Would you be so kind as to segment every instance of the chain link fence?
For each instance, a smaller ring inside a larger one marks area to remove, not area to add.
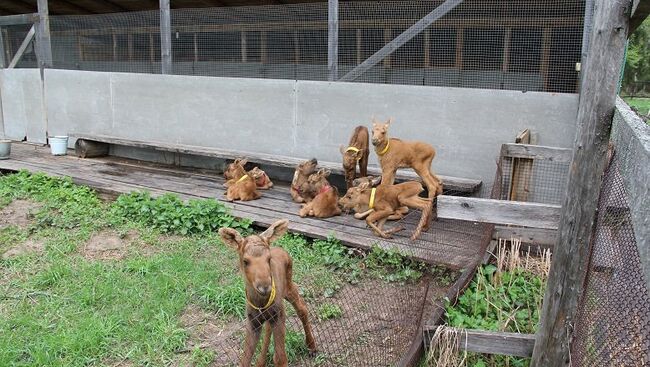
[[[578,76],[575,65],[580,62],[585,0],[512,1],[466,0],[356,78],[358,82],[576,93]],[[327,2],[297,4],[183,9],[171,9],[172,69],[174,74],[187,75],[308,80],[328,80],[328,15]],[[51,16],[53,63],[55,68],[82,70],[149,73],[160,73],[160,17],[158,11],[73,16]],[[343,77],[440,5],[443,1],[410,1],[342,1],[339,6],[338,77]],[[9,26],[6,30],[6,53],[13,55],[22,41],[25,30]],[[32,67],[34,60],[25,58],[18,67]]]

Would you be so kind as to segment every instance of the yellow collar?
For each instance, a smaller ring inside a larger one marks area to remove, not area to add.
[[[375,196],[376,192],[376,188],[372,188],[371,191],[369,203],[369,209],[373,209],[374,207]]]
[[[249,305],[256,310],[260,311],[261,312],[269,308],[273,303],[275,299],[276,295],[276,289],[274,280],[272,277],[272,287],[270,296],[265,306],[261,307],[261,308],[256,306],[249,300],[247,294],[246,296],[246,300]]]
[[[389,149],[390,144],[390,140],[389,138],[385,141],[387,142],[385,147],[381,152],[377,152],[378,155],[381,156],[385,154],[386,154]]]
[[[248,178],[250,177],[246,174],[240,178],[237,182],[238,183],[243,181],[247,179]]]
[[[347,148],[346,151],[347,152],[351,151],[355,153],[359,153],[360,150],[358,148],[350,146],[350,147]],[[357,159],[357,161],[361,159],[361,157],[359,156],[355,159]]]

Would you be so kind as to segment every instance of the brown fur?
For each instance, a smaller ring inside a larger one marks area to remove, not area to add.
[[[353,187],[348,190],[345,196],[340,199],[339,203],[343,208],[348,210],[353,209],[359,214],[366,216],[366,222],[374,231],[378,235],[384,238],[390,238],[391,234],[404,228],[396,228],[385,232],[383,228],[385,222],[392,216],[396,220],[402,215],[400,212],[402,207],[419,209],[423,212],[419,223],[411,238],[413,240],[417,239],[422,231],[428,229],[430,217],[432,212],[432,198],[422,198],[418,196],[424,189],[419,182],[411,181],[394,185],[379,185],[376,189],[374,204],[372,210],[369,206],[371,192],[371,188],[365,187]]]
[[[274,185],[266,173],[258,167],[254,167],[250,172],[249,170],[249,175],[251,175],[255,181],[257,188],[263,190],[271,189]]]
[[[276,287],[276,296],[274,302],[266,309],[258,310],[252,307],[247,303],[246,310],[247,318],[246,335],[243,354],[240,362],[240,366],[250,367],[257,344],[261,335],[262,327],[266,325],[262,348],[256,366],[264,367],[269,347],[271,332],[274,338],[274,365],[280,367],[287,367],[288,363],[285,349],[286,315],[284,304],[284,299],[292,304],[304,328],[307,347],[311,353],[316,353],[316,346],[308,316],[308,310],[306,304],[300,295],[297,286],[292,280],[292,258],[284,249],[277,247],[271,247],[271,243],[283,235],[288,227],[288,220],[281,220],[276,222],[260,235],[253,235],[243,238],[236,230],[229,228],[220,228],[219,234],[224,244],[236,250],[239,255],[239,262],[245,283],[245,290],[248,300],[259,308],[263,308],[269,300],[273,280]]]
[[[357,177],[365,177],[367,174],[367,170],[369,151],[369,136],[368,129],[364,126],[357,126],[354,131],[351,137],[347,147],[340,146],[340,151],[343,157],[343,167],[347,188],[353,187],[353,180]],[[350,146],[358,149],[357,152],[347,150]],[[359,169],[359,176],[356,175],[356,167],[358,163]]]
[[[388,138],[387,134],[391,119],[384,123],[378,123],[373,120],[372,143],[378,156],[382,171],[382,184],[392,185],[395,180],[395,175],[398,168],[412,168],[420,176],[428,190],[428,198],[434,198],[442,193],[443,186],[441,180],[431,171],[431,163],[436,153],[434,148],[427,143],[416,141],[409,142],[394,138]],[[388,149],[384,154],[380,155],[386,147],[388,141]]]
[[[247,173],[244,166],[248,163],[247,159],[243,158],[238,158],[233,162],[227,165],[225,170],[223,174],[225,179],[228,180],[224,184],[225,187],[228,187],[233,184],[239,179]]]
[[[312,200],[314,196],[302,192],[301,189],[302,184],[307,181],[309,176],[316,171],[316,167],[318,162],[316,158],[312,158],[311,160],[308,160],[298,165],[295,170],[290,191],[293,201],[299,203],[303,203],[308,202]]]
[[[314,196],[314,199],[308,203],[303,205],[299,212],[300,217],[313,216],[320,218],[326,218],[342,214],[338,204],[338,190],[327,181],[327,177],[330,175],[330,171],[322,169],[315,173],[310,175],[305,183],[301,187],[301,191]]]
[[[236,177],[236,175],[241,175],[236,179],[231,179],[227,182],[226,199],[229,201],[239,200],[246,201],[254,200],[260,198],[261,194],[257,190],[257,186],[253,178],[245,172],[241,161],[231,164],[231,166],[236,166],[231,169],[229,167],[228,171],[234,175],[230,177]]]

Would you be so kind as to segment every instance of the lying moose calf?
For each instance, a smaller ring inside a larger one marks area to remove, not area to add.
[[[432,198],[422,198],[418,196],[424,189],[419,182],[410,181],[393,185],[380,185],[374,189],[365,185],[350,188],[343,197],[339,200],[339,204],[346,210],[353,210],[357,213],[354,217],[361,218],[365,217],[367,223],[374,231],[378,235],[384,238],[389,238],[392,233],[402,230],[402,228],[395,228],[384,232],[383,226],[388,219],[400,219],[405,213],[405,209],[410,208],[419,209],[423,212],[421,218],[411,238],[412,241],[418,238],[422,230],[427,231],[432,210]]]
[[[286,315],[283,300],[285,299],[291,303],[296,311],[304,327],[307,347],[311,353],[316,353],[316,346],[313,336],[306,305],[299,293],[298,288],[292,280],[292,258],[284,249],[277,247],[271,247],[271,243],[283,235],[288,230],[288,220],[279,220],[273,224],[265,231],[259,235],[253,235],[243,238],[236,230],[229,228],[220,228],[219,234],[224,244],[236,250],[239,255],[240,269],[243,273],[245,284],[247,324],[244,352],[240,362],[240,366],[250,367],[255,350],[260,337],[262,326],[266,324],[265,333],[261,351],[256,366],[264,366],[269,347],[271,332],[273,332],[275,354],[273,360],[276,367],[288,367],[288,362],[285,349],[285,325]]]

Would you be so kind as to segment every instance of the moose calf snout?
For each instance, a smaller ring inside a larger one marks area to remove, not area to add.
[[[256,289],[259,294],[264,296],[268,295],[271,291],[272,287],[270,284],[260,284],[255,287]]]
[[[373,146],[377,146],[380,142],[380,140],[375,138],[373,138],[372,141]]]

